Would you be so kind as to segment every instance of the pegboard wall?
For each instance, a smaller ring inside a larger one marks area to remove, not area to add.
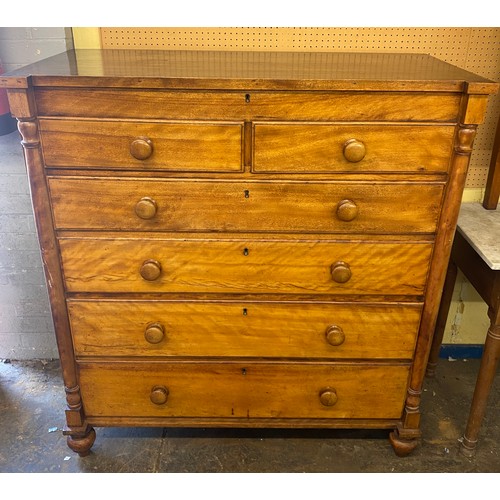
[[[303,28],[149,28],[115,28],[100,28],[102,48],[206,50],[299,51],[350,51],[426,53],[495,81],[500,81],[500,28]],[[486,182],[495,131],[500,113],[500,95],[490,97],[485,123],[480,128],[475,141],[475,148],[471,159],[466,188],[483,188]]]

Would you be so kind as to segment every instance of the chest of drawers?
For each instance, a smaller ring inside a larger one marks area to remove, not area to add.
[[[21,132],[65,384],[68,446],[83,456],[88,453],[95,439],[94,426],[191,426],[377,428],[390,430],[390,440],[398,456],[411,452],[419,439],[420,400],[426,363],[474,136],[485,112],[488,95],[497,91],[498,85],[425,55],[108,51],[71,51],[1,77]]]

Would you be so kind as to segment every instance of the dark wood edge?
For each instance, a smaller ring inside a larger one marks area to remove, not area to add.
[[[499,117],[494,142],[486,186],[485,193],[483,200],[483,207],[488,210],[496,210],[500,196],[500,115]]]

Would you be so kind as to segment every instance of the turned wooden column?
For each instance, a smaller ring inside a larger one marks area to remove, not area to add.
[[[436,322],[455,231],[464,187],[474,139],[476,134],[477,125],[459,125],[457,129],[451,167],[450,180],[446,189],[444,205],[439,222],[439,226],[432,259],[440,265],[431,265],[431,271],[428,279],[427,300],[424,307],[416,349],[415,360],[408,389],[402,424],[400,424],[390,436],[390,441],[397,455],[404,456],[410,453],[417,445],[421,435],[420,426],[420,405],[423,383]]]
[[[44,166],[34,100],[31,89],[9,89],[8,93],[11,110],[18,120],[18,129],[22,137],[22,143],[30,186],[33,208],[40,247],[43,267],[46,279],[58,349],[60,358],[67,403],[66,416],[67,426],[63,432],[68,436],[68,445],[82,456],[87,455],[95,439],[95,432],[85,421],[77,375],[64,292],[63,279],[59,261],[56,236],[54,230],[48,190],[44,174]]]

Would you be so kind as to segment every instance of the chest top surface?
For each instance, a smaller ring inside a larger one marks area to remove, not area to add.
[[[36,86],[84,86],[113,87],[132,86],[136,88],[251,89],[286,90],[378,90],[462,92],[484,94],[495,93],[498,89],[498,84],[425,54],[314,52],[191,51],[176,51],[96,49],[80,49],[65,52],[0,76],[0,87],[15,88],[26,88],[30,82]]]

